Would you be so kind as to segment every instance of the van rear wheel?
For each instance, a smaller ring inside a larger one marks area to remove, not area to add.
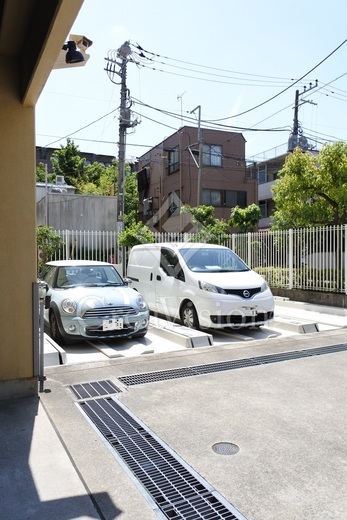
[[[199,323],[197,313],[195,308],[192,302],[188,301],[189,302],[184,303],[181,309],[181,314],[180,312],[181,320],[184,326],[189,328],[198,329],[199,327]]]

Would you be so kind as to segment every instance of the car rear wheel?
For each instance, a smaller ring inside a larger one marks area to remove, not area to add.
[[[183,325],[190,328],[197,329],[199,328],[199,323],[197,313],[195,308],[192,302],[188,301],[183,306],[180,314]]]
[[[64,342],[63,338],[59,329],[58,321],[55,313],[52,309],[49,316],[50,332],[51,337],[56,343],[60,345],[64,344]]]

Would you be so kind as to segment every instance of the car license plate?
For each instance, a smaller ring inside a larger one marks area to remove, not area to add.
[[[245,317],[246,316],[255,316],[257,315],[257,311],[256,308],[252,307],[243,307]]]
[[[107,320],[103,320],[103,330],[106,331],[114,330],[118,330],[123,328],[123,319],[111,319]]]

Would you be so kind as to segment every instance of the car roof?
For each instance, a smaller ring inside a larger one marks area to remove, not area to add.
[[[226,249],[224,248],[230,249],[226,246],[221,245],[204,243],[188,242],[159,242],[161,243],[150,244],[146,244],[135,246],[133,247],[137,248],[154,249],[164,247],[169,247],[177,249],[191,249],[210,248],[208,249],[215,248],[221,248]]]
[[[56,267],[69,266],[83,266],[108,265],[112,266],[113,264],[106,262],[90,260],[58,260],[56,261],[51,261],[46,263],[46,265],[51,265]]]

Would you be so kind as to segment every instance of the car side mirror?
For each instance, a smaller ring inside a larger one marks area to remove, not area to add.
[[[38,280],[38,284],[39,296],[40,300],[43,300],[46,296],[47,291],[48,293],[48,285],[46,282],[42,280]]]
[[[132,280],[129,278],[124,278],[123,280],[125,284],[125,285],[130,286],[132,284]]]

